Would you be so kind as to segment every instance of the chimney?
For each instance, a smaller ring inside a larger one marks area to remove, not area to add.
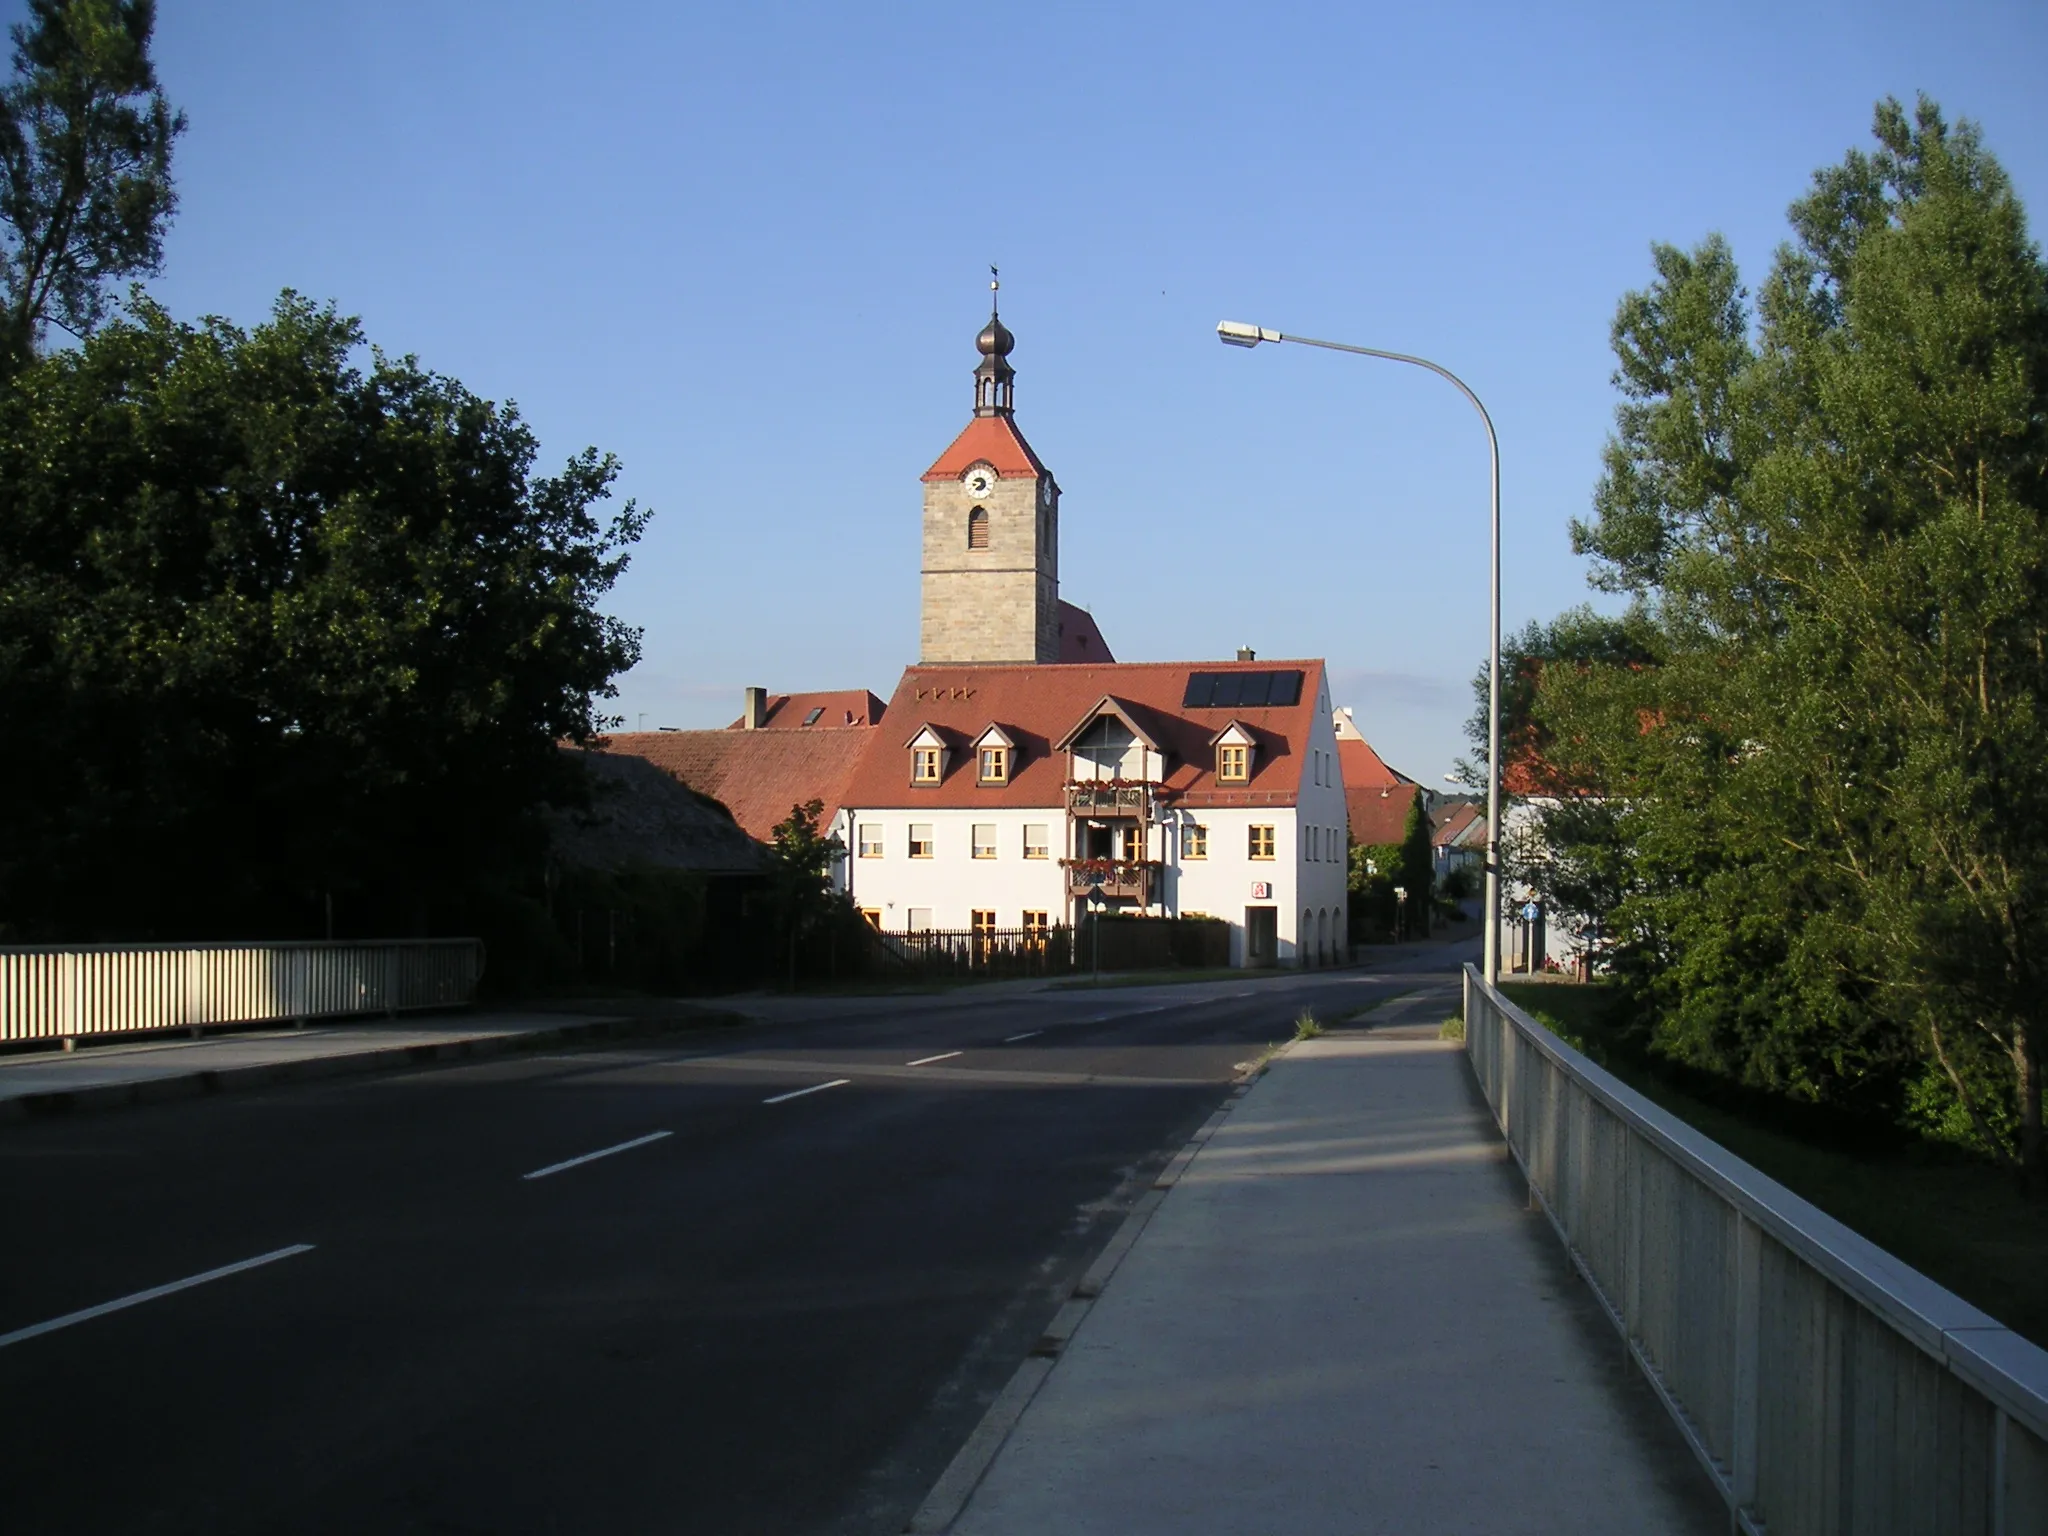
[[[752,730],[761,728],[765,723],[767,711],[767,695],[765,687],[747,687],[744,691],[743,727]]]
[[[1237,652],[1236,659],[1241,662],[1248,662],[1256,659],[1255,651],[1250,646],[1241,646]]]

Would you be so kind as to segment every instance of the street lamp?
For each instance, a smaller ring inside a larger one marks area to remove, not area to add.
[[[1488,825],[1485,871],[1486,918],[1483,975],[1490,984],[1498,979],[1500,928],[1499,892],[1500,784],[1500,571],[1499,452],[1493,422],[1479,398],[1461,379],[1447,369],[1424,358],[1385,350],[1295,336],[1241,322],[1225,321],[1217,325],[1218,338],[1225,344],[1249,348],[1264,342],[1289,342],[1410,364],[1431,371],[1455,386],[1479,413],[1487,433],[1491,465],[1491,591],[1488,726]]]

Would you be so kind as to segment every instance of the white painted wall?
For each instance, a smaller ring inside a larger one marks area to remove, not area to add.
[[[1055,925],[1068,921],[1064,871],[1058,861],[1067,854],[1067,825],[1063,807],[1003,809],[886,809],[848,814],[840,834],[848,846],[852,896],[858,907],[881,910],[884,931],[904,931],[911,908],[930,909],[934,928],[967,930],[974,909],[994,909],[998,928],[1021,928],[1024,910],[1044,910]],[[1023,857],[1025,825],[1047,825],[1050,845],[1044,860]],[[996,832],[996,858],[972,858],[972,829],[975,824],[992,825]],[[932,826],[934,848],[929,860],[909,857],[910,829],[915,824]],[[881,830],[883,851],[880,858],[859,858],[857,834],[862,826]]]

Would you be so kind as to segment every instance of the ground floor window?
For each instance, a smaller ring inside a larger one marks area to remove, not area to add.
[[[861,916],[874,928],[880,931],[882,924],[882,910],[875,908],[861,908]]]
[[[920,932],[929,931],[932,927],[932,909],[911,907],[907,911],[907,927],[909,932]]]
[[[1045,949],[1049,927],[1049,912],[1042,910],[1027,910],[1022,913],[1022,922],[1027,946],[1035,951],[1041,952]]]

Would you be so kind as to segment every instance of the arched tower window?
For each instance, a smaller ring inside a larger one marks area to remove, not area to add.
[[[986,508],[976,506],[969,512],[967,527],[967,547],[971,550],[986,550],[989,546],[989,518]]]

